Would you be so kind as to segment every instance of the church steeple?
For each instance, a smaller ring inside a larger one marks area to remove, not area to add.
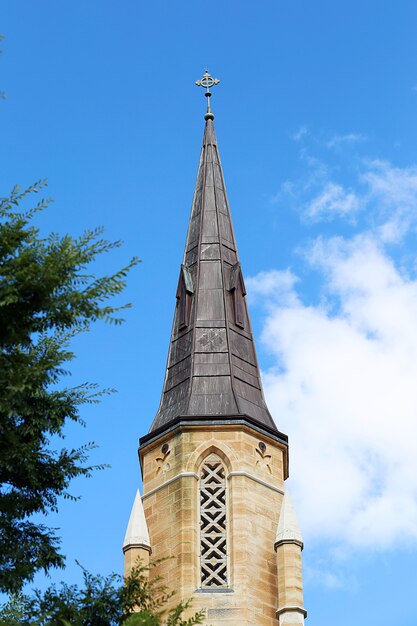
[[[294,626],[304,622],[305,612],[302,603],[300,542],[281,541],[282,527],[287,532],[289,504],[283,509],[284,481],[288,475],[288,439],[276,427],[264,399],[246,300],[246,291],[231,219],[210,104],[210,87],[219,82],[206,73],[198,84],[206,88],[207,104],[203,141],[183,260],[180,267],[176,295],[177,299],[161,402],[148,434],[141,438],[139,452],[143,481],[143,509],[150,545],[141,543],[139,548],[151,551],[156,563],[154,571],[176,595],[171,604],[192,597],[193,605],[189,612],[206,609],[207,623],[216,626],[235,624],[242,626]],[[126,572],[130,570],[137,543],[131,538],[125,545]],[[138,498],[135,510],[141,510]],[[298,579],[293,582],[295,567]]]
[[[211,110],[208,105],[200,159],[183,261],[180,271],[177,293],[177,303],[171,337],[167,367],[161,402],[149,433],[158,432],[177,420],[197,419],[214,422],[225,420],[245,420],[285,441],[287,437],[279,433],[265,403],[245,295],[246,291],[236,244]],[[204,86],[210,85],[206,72]],[[207,91],[209,103],[211,93]]]

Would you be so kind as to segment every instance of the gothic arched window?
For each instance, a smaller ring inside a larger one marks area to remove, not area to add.
[[[226,478],[224,465],[219,457],[215,454],[210,454],[203,463],[200,474],[200,519],[201,587],[207,589],[223,588],[228,586],[227,563],[227,517],[226,494]]]

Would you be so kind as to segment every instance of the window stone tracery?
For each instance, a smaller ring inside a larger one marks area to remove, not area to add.
[[[219,457],[213,453],[204,461],[200,473],[200,520],[201,588],[206,589],[224,588],[228,586],[227,559],[227,513],[226,490],[226,477],[224,465]]]

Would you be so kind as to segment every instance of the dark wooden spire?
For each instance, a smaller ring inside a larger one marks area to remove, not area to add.
[[[245,296],[246,293],[233,230],[213,122],[207,115],[204,136],[183,262],[180,269],[177,293],[177,303],[172,332],[166,373],[160,406],[149,434],[163,431],[181,420],[202,420],[211,423],[240,420],[247,421],[284,440],[285,436],[278,432],[264,400],[260,376]]]

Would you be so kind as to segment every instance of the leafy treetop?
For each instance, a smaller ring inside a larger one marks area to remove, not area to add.
[[[135,626],[191,626],[202,623],[204,619],[204,610],[188,616],[183,616],[190,613],[190,601],[182,601],[170,610],[166,608],[168,602],[173,595],[162,582],[159,577],[150,578],[148,569],[138,564],[124,582],[122,577],[114,573],[108,576],[93,575],[83,569],[84,585],[80,587],[61,583],[59,587],[52,585],[43,593],[36,590],[32,596],[20,594],[14,595],[0,610],[0,625],[9,626]]]
[[[65,424],[71,421],[83,424],[79,408],[86,403],[97,402],[100,396],[110,390],[98,390],[91,383],[69,388],[60,384],[67,373],[66,365],[75,357],[69,346],[70,340],[79,333],[88,330],[92,322],[102,320],[118,324],[122,322],[119,311],[129,305],[119,307],[109,304],[109,299],[123,292],[129,270],[139,262],[136,258],[114,274],[96,277],[89,268],[99,256],[121,246],[120,242],[111,243],[102,237],[102,229],[90,230],[78,238],[52,234],[44,239],[33,223],[35,215],[49,205],[43,198],[31,209],[19,211],[19,206],[43,188],[45,183],[39,182],[23,191],[16,187],[9,197],[0,200],[0,591],[15,592],[40,569],[63,566],[64,557],[59,550],[59,539],[52,528],[33,521],[32,514],[56,511],[59,496],[70,497],[67,488],[72,479],[81,475],[89,476],[93,468],[86,464],[91,444],[77,449],[55,448],[50,439],[63,438]]]

